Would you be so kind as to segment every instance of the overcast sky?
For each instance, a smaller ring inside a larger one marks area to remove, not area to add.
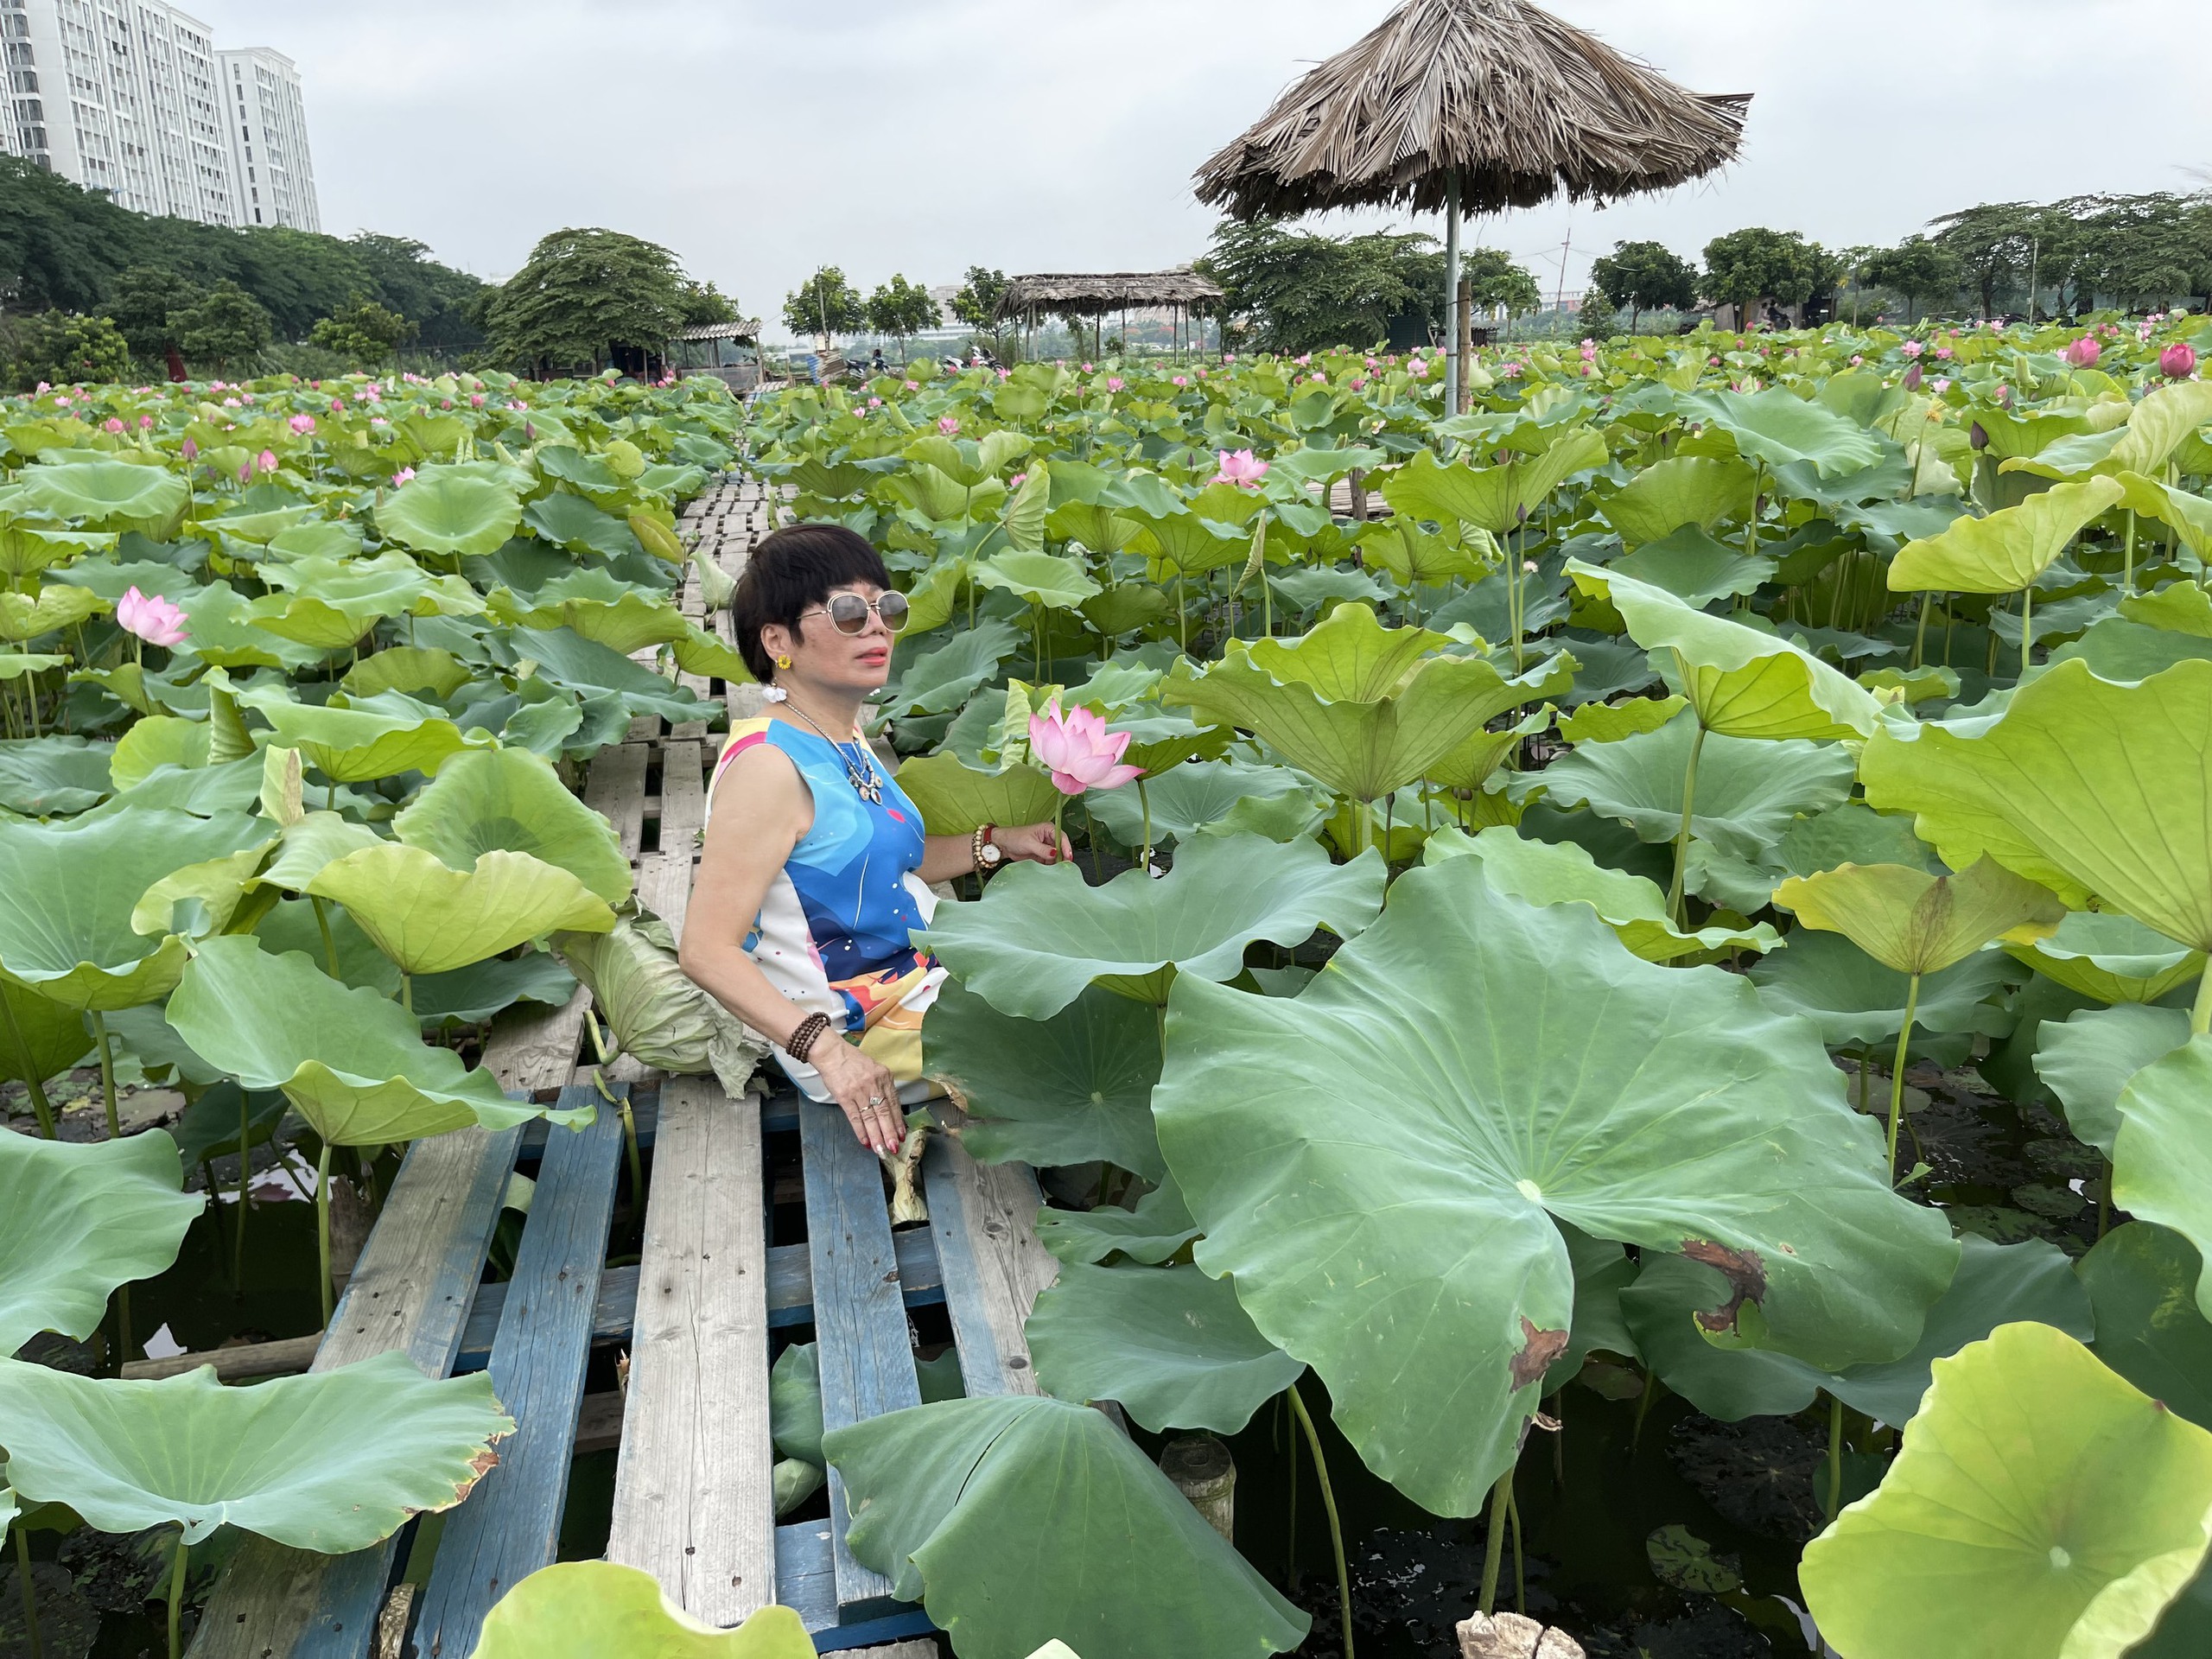
[[[324,228],[341,235],[364,227],[421,238],[444,260],[493,279],[512,273],[539,236],[562,226],[600,225],[660,241],[772,327],[784,296],[819,264],[838,264],[864,290],[897,270],[925,285],[955,280],[974,263],[1015,271],[1158,269],[1203,253],[1214,217],[1191,197],[1191,174],[1309,65],[1346,47],[1390,10],[1393,0],[185,0],[226,46],[270,45],[291,55],[302,73]],[[1550,207],[1471,227],[1470,236],[1511,250],[1550,291],[1561,281],[1580,287],[1591,257],[1621,238],[1657,238],[1690,257],[1713,235],[1753,223],[1800,231],[1832,246],[1895,241],[1939,213],[1980,201],[2190,188],[2212,163],[2212,105],[2202,83],[2203,0],[1559,0],[1558,12],[1697,91],[1754,92],[1742,162],[1713,180],[1603,212]]]

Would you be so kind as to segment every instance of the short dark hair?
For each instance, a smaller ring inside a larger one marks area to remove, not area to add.
[[[761,644],[761,630],[771,624],[797,629],[800,613],[825,601],[833,588],[864,582],[887,590],[892,587],[890,575],[876,550],[867,539],[844,525],[825,523],[791,524],[772,532],[752,549],[729,608],[736,649],[755,678],[766,684],[775,671],[772,657]]]

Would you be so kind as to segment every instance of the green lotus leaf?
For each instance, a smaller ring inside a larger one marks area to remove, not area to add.
[[[329,652],[351,646],[386,617],[481,614],[486,606],[465,581],[456,576],[429,578],[407,555],[391,550],[374,559],[337,562],[318,558],[270,567],[272,582],[283,589],[251,602],[245,614],[262,630]]]
[[[2080,994],[2108,1003],[2149,1003],[2200,977],[2207,963],[2205,952],[2180,946],[2131,917],[2119,912],[2071,912],[2050,936],[2018,944],[2006,943],[2006,951],[2039,974]]]
[[[168,1021],[193,1050],[251,1090],[281,1089],[319,1136],[336,1145],[383,1146],[476,1124],[505,1128],[541,1115],[541,1109],[509,1100],[490,1071],[468,1069],[457,1052],[423,1044],[416,1022],[399,1004],[372,990],[348,988],[328,977],[303,953],[270,954],[251,936],[220,936],[200,943],[167,1007]],[[570,1114],[549,1113],[554,1122],[575,1122]]]
[[[1285,759],[1338,792],[1370,803],[1382,798],[1437,766],[1499,713],[1546,694],[1560,666],[1555,658],[1518,678],[1510,678],[1482,658],[1429,656],[1449,639],[1421,629],[1383,629],[1368,607],[1346,602],[1300,640],[1232,641],[1229,655],[1193,679],[1171,679],[1160,691],[1163,703],[1190,706],[1205,721],[1250,730]]]
[[[1691,821],[1691,834],[1741,858],[1763,861],[1799,816],[1815,814],[1840,804],[1848,794],[1853,773],[1852,758],[1840,746],[1798,741],[1769,741],[1707,735],[1701,745]],[[1646,842],[1671,842],[1681,828],[1686,765],[1700,729],[1693,717],[1678,717],[1655,731],[1578,749],[1535,775],[1555,806],[1586,804],[1592,812],[1628,823]]]
[[[186,618],[187,639],[176,650],[225,669],[275,668],[295,672],[320,663],[327,653],[321,648],[281,636],[257,625],[251,602],[226,584],[218,583],[190,594],[181,603]]]
[[[484,1374],[431,1381],[400,1351],[335,1370],[228,1389],[206,1367],[159,1382],[97,1379],[14,1361],[0,1361],[0,1414],[9,1422],[10,1480],[23,1497],[66,1504],[97,1529],[115,1534],[175,1525],[188,1546],[228,1524],[297,1548],[338,1554],[364,1548],[394,1532],[415,1514],[447,1509],[461,1502],[494,1461],[491,1444],[513,1430]]]
[[[438,648],[401,646],[381,650],[359,662],[341,680],[341,687],[350,697],[371,697],[385,692],[423,693],[432,699],[443,699],[470,682],[472,671],[449,651]]]
[[[132,789],[162,765],[194,769],[209,765],[212,732],[208,722],[154,715],[137,721],[118,740],[110,759],[110,774],[116,790]]]
[[[503,620],[541,629],[565,627],[584,639],[627,656],[648,646],[670,643],[687,637],[691,626],[673,604],[658,596],[623,587],[595,569],[550,585],[534,597],[529,605],[498,603],[503,595],[495,594],[494,612]],[[572,593],[552,598],[552,589],[574,582],[621,589],[606,599],[582,597]]]
[[[567,1003],[579,982],[557,957],[547,952],[531,951],[516,957],[494,958],[449,972],[422,976],[412,982],[410,999],[416,1017],[425,1028],[483,1024],[517,1002],[530,1001],[555,1007]]]
[[[2032,1060],[2034,1071],[2063,1104],[2069,1127],[2077,1137],[2112,1157],[2120,1126],[2119,1099],[2130,1081],[2145,1068],[2190,1041],[2189,1017],[2184,1011],[2129,1002],[2100,1009],[2078,1009],[2063,1021],[2044,1020]]]
[[[2122,504],[2145,517],[2169,525],[2186,547],[2202,561],[2212,554],[2212,500],[2132,472],[2121,472],[2115,480],[2125,493]]]
[[[1910,976],[1876,960],[1841,934],[1802,930],[1789,935],[1789,949],[1764,957],[1746,971],[1764,1000],[1778,1012],[1805,1016],[1819,1027],[1823,1041],[1832,1047],[1850,1047],[1893,1039],[1903,1028],[1905,1005],[1910,993]],[[1990,1004],[2003,990],[2007,974],[2003,954],[1986,950],[1922,979],[1915,1011],[1916,1033],[2000,1034],[2006,1027],[2003,1011]]]
[[[1040,1385],[1052,1395],[1078,1403],[1113,1399],[1140,1425],[1158,1433],[1176,1428],[1241,1433],[1259,1407],[1292,1384],[1306,1369],[1262,1338],[1239,1306],[1230,1281],[1210,1278],[1192,1264],[1170,1268],[1062,1265],[1057,1283],[1041,1294],[1026,1327]]]
[[[1751,505],[1754,483],[1753,468],[1735,459],[1688,454],[1669,458],[1643,468],[1620,490],[1594,504],[1630,550],[1662,540],[1684,524],[1709,531],[1724,518],[1747,518]]]
[[[569,629],[538,630],[517,627],[510,634],[514,650],[547,678],[588,699],[603,696],[619,698],[626,715],[656,715],[675,722],[705,719],[714,708],[619,652],[581,637]]]
[[[1160,1065],[1156,1020],[1142,1006],[1099,988],[1086,988],[1072,1004],[1045,1020],[1005,1015],[955,980],[942,987],[923,1029],[926,1075],[946,1085],[972,1119],[961,1131],[962,1142],[982,1162],[1019,1160],[1052,1167],[1100,1160],[1156,1181],[1164,1173],[1148,1103]]]
[[[109,460],[84,460],[47,464],[26,468],[20,475],[22,507],[83,522],[87,525],[143,531],[156,540],[163,540],[188,507],[191,493],[186,480],[160,466]]]
[[[1983,518],[1961,518],[1936,537],[1908,543],[1890,564],[1887,581],[1891,592],[1931,589],[1980,594],[2006,594],[2028,587],[2056,561],[2081,531],[2121,499],[2123,486],[2108,478],[2098,477],[2042,491],[2016,506],[1999,510]]]
[[[1157,517],[1136,512],[1126,516],[1138,526],[1138,533],[1128,544],[1130,550],[1177,573],[1195,575],[1245,560],[1249,556],[1249,536],[1194,512]]]
[[[2129,1382],[2201,1427],[2212,1427],[2212,1325],[2197,1309],[2194,1294],[2202,1266],[2197,1249],[2180,1235],[2150,1224],[2135,1221],[2115,1228],[2097,1243],[2075,1268],[2094,1310],[2096,1356]]]
[[[238,700],[269,719],[277,744],[299,750],[305,762],[335,784],[365,783],[408,772],[435,772],[446,758],[470,745],[452,719],[426,707],[418,713],[395,713],[369,709],[318,707],[292,701],[277,687],[239,692]]]
[[[1693,524],[1611,562],[1606,568],[1617,574],[1672,593],[1685,604],[1700,610],[1717,601],[1750,594],[1774,576],[1777,563],[1771,557],[1749,555],[1715,540],[1703,530]]]
[[[641,543],[624,518],[606,511],[576,494],[557,490],[531,503],[521,514],[522,524],[542,540],[571,550],[594,552],[611,558],[638,552]]]
[[[350,522],[316,521],[296,524],[279,531],[267,543],[267,552],[277,560],[347,560],[361,553],[363,543],[359,531]]]
[[[1461,523],[1497,536],[1516,530],[1572,474],[1604,465],[1607,454],[1602,435],[1584,427],[1565,435],[1533,458],[1516,455],[1509,464],[1478,469],[1459,462],[1441,462],[1425,448],[1382,481],[1381,493],[1395,512],[1451,526]]]
[[[2000,938],[2039,937],[2054,930],[2068,912],[2053,894],[1985,857],[1955,874],[1936,875],[1903,864],[1852,864],[1783,881],[1773,895],[1776,906],[1795,912],[1802,926],[1844,934],[1875,960],[1908,976],[1935,973],[1960,962]]]
[[[1643,877],[1599,865],[1586,849],[1572,842],[1552,843],[1524,837],[1509,826],[1493,826],[1471,837],[1452,828],[1431,835],[1423,848],[1423,863],[1433,865],[1457,856],[1478,858],[1491,889],[1536,906],[1584,905],[1593,911],[1637,957],[1662,963],[1700,953],[1735,949],[1766,950],[1780,944],[1775,930],[1763,924],[1739,930],[1717,926],[1686,932],[1670,924],[1664,892]]]
[[[1718,735],[1764,739],[1865,737],[1874,728],[1880,707],[1872,694],[1810,652],[1776,636],[1695,609],[1665,589],[1578,560],[1569,560],[1566,570],[1583,593],[1611,599],[1636,643],[1653,653],[1673,652],[1685,694],[1705,729]]]
[[[467,870],[454,869],[423,847],[384,842],[351,853],[324,866],[306,886],[306,893],[342,904],[356,922],[407,975],[434,974],[461,969],[554,931],[607,932],[615,925],[612,909],[569,871],[524,852],[486,851]]]
[[[1820,479],[1838,478],[1876,465],[1883,456],[1881,442],[1871,430],[1822,405],[1802,399],[1786,388],[1772,387],[1751,395],[1726,391],[1682,395],[1676,403],[1685,418],[1707,423],[1730,434],[1741,454],[1762,461],[1769,473],[1800,462],[1808,463]]]
[[[1914,835],[1909,817],[1878,813],[1861,802],[1850,801],[1797,822],[1782,837],[1777,847],[1783,864],[1794,875],[1807,876],[1847,863],[1900,865],[1932,873],[1936,868],[1931,850]]]
[[[772,1366],[770,1385],[772,1441],[781,1457],[820,1465],[823,1461],[821,1441],[825,1430],[817,1346],[811,1342],[787,1345]]]
[[[0,683],[64,666],[73,659],[67,653],[32,653],[0,652]]]
[[[2130,620],[2155,628],[2183,633],[2200,639],[2212,639],[2212,594],[2192,582],[2177,580],[2152,593],[2135,594],[2121,599],[2118,614]]]
[[[1063,799],[1046,773],[1029,766],[1010,766],[995,772],[965,766],[956,754],[947,752],[906,761],[898,769],[897,783],[921,813],[926,831],[932,836],[969,835],[983,823],[1019,824],[1049,820]]]
[[[286,892],[302,893],[323,867],[355,852],[385,844],[382,837],[374,830],[355,823],[332,810],[309,812],[283,830],[276,857],[255,876],[255,885],[273,887]]]
[[[0,1078],[39,1083],[73,1066],[92,1047],[92,1040],[81,1011],[58,1002],[0,976]]]
[[[1748,984],[1715,968],[1663,968],[1640,961],[1580,906],[1535,908],[1490,889],[1479,862],[1460,858],[1406,874],[1381,921],[1346,944],[1295,1000],[1249,995],[1191,976],[1178,982],[1167,1014],[1166,1070],[1153,1100],[1164,1152],[1205,1236],[1196,1259],[1209,1273],[1233,1274],[1239,1300],[1267,1338],[1321,1374],[1340,1427],[1371,1468],[1436,1514],[1473,1515],[1515,1456],[1546,1373],[1569,1342],[1574,1276],[1554,1216],[1592,1236],[1704,1258],[1728,1275],[1733,1293],[1705,1313],[1707,1326],[1826,1365],[1906,1353],[1959,1258],[1945,1222],[1890,1192],[1877,1126],[1848,1109],[1839,1074],[1808,1026],[1767,1013]]]
[[[2157,1222],[2181,1234],[2202,1252],[2212,1244],[2212,1034],[2200,1032],[2134,1074],[2117,1097],[2120,1126],[2113,1150],[2112,1193],[2113,1204],[2140,1221]],[[2197,1306],[2212,1319],[2212,1277],[2200,1277],[2196,1293]]]
[[[1138,1200],[1133,1209],[1103,1205],[1085,1211],[1040,1208],[1035,1221],[1036,1234],[1047,1250],[1063,1262],[1097,1263],[1117,1253],[1136,1262],[1156,1266],[1170,1260],[1200,1235],[1171,1175]]]
[[[414,550],[453,556],[478,556],[492,554],[512,536],[522,518],[521,502],[512,491],[490,479],[449,467],[424,467],[412,481],[384,493],[374,510],[378,530],[386,539]]]
[[[2161,476],[2179,450],[2206,424],[2212,422],[2212,382],[2192,378],[2157,388],[2133,406],[2122,436],[2107,458],[2112,471]]]
[[[610,905],[620,905],[630,896],[632,872],[607,818],[572,795],[546,760],[527,752],[505,749],[461,753],[444,763],[436,777],[393,822],[400,842],[431,852],[451,870],[473,870],[482,854],[495,851],[520,852],[568,872]]]
[[[229,927],[250,883],[277,842],[273,836],[222,857],[183,867],[150,886],[132,909],[133,931],[152,938],[171,934],[195,937]]]
[[[2212,950],[2212,796],[2171,786],[2172,780],[2202,776],[2212,751],[2212,662],[2185,662],[2137,684],[2119,686],[2098,679],[2083,663],[2068,661],[2016,691],[1999,720],[1971,734],[1925,726],[1908,733],[1885,724],[1867,744],[1859,766],[1866,798],[1878,809],[1914,812],[1917,831],[1953,868],[1963,868],[1986,855],[2058,893],[2072,909],[2088,909],[2092,896],[2195,950]]]
[[[1386,571],[1403,588],[1444,586],[1455,578],[1480,580],[1502,556],[1495,539],[1481,530],[1465,536],[1425,531],[1411,519],[1399,518],[1374,526],[1360,536],[1359,544],[1363,568]]]
[[[206,1200],[201,1194],[184,1195],[176,1144],[162,1131],[153,1130],[123,1140],[80,1145],[0,1133],[0,1213],[13,1222],[0,1231],[0,1356],[10,1356],[41,1331],[54,1331],[81,1341],[99,1325],[116,1287],[166,1271]]]
[[[599,1010],[625,1052],[649,1067],[676,1075],[714,1074],[733,1097],[741,1097],[757,1065],[766,1056],[766,1045],[719,1001],[689,978],[677,961],[673,940],[658,920],[642,924],[626,916],[607,933],[560,933],[550,941],[564,963],[591,991]]]
[[[1049,609],[1071,609],[1103,592],[1102,587],[1087,575],[1080,560],[1043,553],[1012,550],[998,554],[975,567],[974,581],[982,587],[1006,591]]]
[[[696,1621],[666,1599],[656,1579],[645,1571],[601,1560],[559,1562],[527,1575],[496,1603],[486,1616],[471,1659],[811,1659],[816,1649],[798,1612],[785,1605],[763,1606],[734,1630],[722,1630]]]
[[[1094,792],[1085,798],[1085,809],[1130,849],[1143,845],[1147,810],[1155,848],[1197,836],[1254,834],[1284,842],[1311,832],[1319,823],[1330,801],[1325,792],[1290,768],[1220,762],[1176,765],[1147,781],[1141,798],[1135,788]]]
[[[1276,842],[1248,836],[1196,838],[1184,847],[1164,878],[1132,869],[1095,888],[1071,866],[1019,865],[995,879],[979,904],[940,906],[930,931],[917,935],[958,979],[1005,1014],[1045,1020],[1068,1007],[1093,981],[1140,1001],[1163,1003],[1176,978],[1227,979],[1242,971],[1245,946],[1257,939],[1288,947],[1302,943],[1319,926],[1348,938],[1367,925],[1381,907],[1385,873],[1379,854],[1337,867],[1313,841]]]
[[[1828,1643],[1857,1659],[1916,1659],[1936,1652],[1967,1659],[2117,1659],[2152,1630],[2165,1605],[2192,1580],[2212,1540],[2212,1434],[2168,1411],[2115,1374],[2073,1338],[2044,1325],[2010,1324],[1935,1366],[1933,1388],[1877,1492],[1848,1507],[1806,1551],[1799,1573],[1809,1610]]]
[[[1020,637],[1010,625],[998,620],[987,620],[975,628],[958,634],[914,659],[904,671],[882,709],[889,716],[944,712],[958,708],[996,673],[1000,664],[1019,646]]]
[[[206,818],[163,809],[129,809],[63,828],[24,822],[0,823],[0,969],[48,999],[73,1009],[108,1012],[163,997],[175,986],[185,961],[184,944],[175,937],[149,940],[132,930],[132,911],[148,888],[178,869],[258,843],[266,835],[266,824],[232,811]]]
[[[149,810],[176,810],[204,817],[236,812],[256,805],[264,770],[259,757],[250,754],[237,760],[194,768],[159,766],[142,782],[91,809],[75,821],[82,825],[128,813]]]
[[[1094,503],[1071,499],[1049,511],[1044,524],[1049,535],[1101,555],[1111,555],[1131,544],[1144,526],[1134,514],[1128,513],[1104,501]],[[986,585],[1000,585],[986,580]]]
[[[0,593],[0,639],[29,640],[82,621],[107,607],[99,594],[80,587],[55,583],[41,588],[35,595],[10,592]]]
[[[1310,1621],[1264,1581],[1103,1414],[1050,1398],[1010,1396],[947,1402],[891,1413],[830,1432],[823,1450],[843,1476],[853,1519],[848,1541],[856,1559],[892,1578],[899,1598],[921,1601],[966,1659],[1022,1659],[1053,1638],[1096,1655],[1169,1655],[1183,1659],[1249,1659],[1298,1647]]]
[[[1659,728],[1687,705],[1687,699],[1671,695],[1662,698],[1636,697],[1616,702],[1592,702],[1558,719],[1559,734],[1571,744],[1611,742]]]
[[[1621,1294],[1622,1309],[1643,1357],[1666,1385],[1707,1415],[1732,1422],[1752,1415],[1789,1415],[1804,1410],[1823,1389],[1856,1410],[1897,1426],[1912,1420],[1930,1383],[1931,1366],[2005,1324],[2029,1319],[2061,1329],[2085,1342],[2097,1328],[2088,1294],[2075,1277],[2072,1262],[2054,1245],[2038,1239],[2003,1246],[1968,1233],[1961,1238],[1961,1264],[1948,1289],[1929,1311],[1918,1344],[1904,1358],[1826,1372],[1784,1355],[1715,1345],[1699,1332],[1696,1312],[1728,1294],[1725,1280],[1713,1269],[1678,1256],[1647,1256],[1635,1283]]]
[[[111,792],[111,769],[113,745],[89,743],[82,737],[62,736],[0,741],[0,810],[33,817],[56,816],[82,811]]]

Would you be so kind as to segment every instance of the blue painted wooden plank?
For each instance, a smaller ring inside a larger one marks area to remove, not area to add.
[[[925,1635],[935,1629],[924,1609],[908,1604],[895,1604],[896,1611],[873,1619],[842,1624],[838,1624],[830,1522],[819,1521],[784,1525],[777,1529],[776,1548],[779,1600],[799,1613],[819,1652],[842,1651]]]
[[[768,1323],[772,1329],[809,1325],[814,1320],[810,1266],[805,1244],[773,1247],[767,1253]],[[944,1300],[935,1240],[928,1230],[909,1228],[893,1235],[903,1299],[907,1308],[939,1305]],[[607,1268],[602,1274],[593,1326],[594,1344],[621,1344],[632,1338],[640,1269],[629,1265]],[[477,1289],[453,1370],[457,1375],[486,1369],[508,1292],[505,1284],[486,1284]]]
[[[428,1376],[442,1376],[450,1370],[511,1174],[521,1134],[512,1129],[493,1134],[466,1130],[411,1147],[313,1365],[325,1370],[397,1347]],[[393,1573],[397,1537],[366,1550],[334,1558],[249,1538],[211,1599],[190,1649],[190,1659],[364,1659],[373,1639],[375,1622]]]
[[[1034,1240],[1031,1219],[1039,1201],[1033,1176],[1021,1165],[982,1169],[947,1136],[934,1135],[924,1157],[923,1177],[947,1310],[959,1357],[964,1391],[971,1397],[1038,1392],[1022,1330],[1039,1286],[1050,1281],[1055,1268]]]
[[[624,1136],[619,1115],[603,1107],[592,1124],[581,1131],[558,1130],[549,1141],[509,1285],[488,1368],[495,1392],[518,1427],[499,1447],[500,1460],[445,1522],[432,1573],[418,1607],[413,1650],[423,1659],[457,1659],[474,1651],[485,1617],[500,1597],[521,1579],[556,1560]],[[591,1103],[596,1090],[585,1085],[563,1090],[560,1105],[569,1110]]]
[[[832,1429],[920,1403],[880,1161],[859,1143],[842,1114],[833,1107],[807,1104],[799,1120],[825,1429]],[[842,1478],[833,1467],[829,1473],[834,1575],[842,1623],[857,1622],[894,1610],[889,1580],[853,1559],[844,1541],[849,1521]]]

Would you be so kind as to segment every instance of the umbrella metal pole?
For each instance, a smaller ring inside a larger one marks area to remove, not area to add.
[[[1446,365],[1445,410],[1447,416],[1458,412],[1463,370],[1459,350],[1460,333],[1457,311],[1459,302],[1460,270],[1459,220],[1459,180],[1457,168],[1447,169],[1446,219]]]

